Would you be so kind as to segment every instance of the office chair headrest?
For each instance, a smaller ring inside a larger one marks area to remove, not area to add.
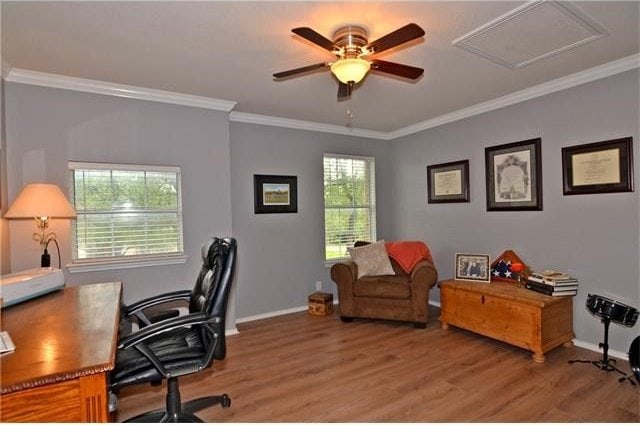
[[[219,238],[212,237],[207,240],[203,245],[201,249],[201,253],[203,265],[203,267],[209,268],[209,269],[213,267],[214,263],[214,257],[213,252],[212,248],[218,239]]]

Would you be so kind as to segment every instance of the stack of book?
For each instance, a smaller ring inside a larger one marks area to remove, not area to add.
[[[552,296],[573,296],[577,294],[578,284],[578,280],[565,273],[551,270],[546,270],[543,272],[534,272],[527,278],[526,288],[537,292]]]

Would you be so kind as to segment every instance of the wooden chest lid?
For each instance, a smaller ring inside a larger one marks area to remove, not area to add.
[[[554,297],[516,286],[516,285],[503,282],[482,283],[456,280],[447,280],[439,283],[440,288],[445,287],[478,293],[484,295],[489,295],[504,299],[512,300],[541,307],[562,302],[562,299],[569,297]]]

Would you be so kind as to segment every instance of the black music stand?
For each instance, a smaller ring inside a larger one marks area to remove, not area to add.
[[[610,359],[608,355],[608,349],[609,347],[608,342],[609,326],[611,321],[610,317],[603,317],[601,321],[604,325],[604,342],[599,343],[599,347],[603,349],[603,355],[601,360],[580,360],[576,359],[567,361],[569,364],[578,363],[590,363],[602,370],[609,372],[615,371],[624,376],[618,380],[621,382],[628,379],[633,386],[637,384],[623,371],[615,367],[616,359]]]

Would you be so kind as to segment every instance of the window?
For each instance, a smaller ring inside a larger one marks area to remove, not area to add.
[[[74,263],[115,261],[126,262],[183,254],[183,240],[180,169],[176,167],[70,162],[72,198],[78,217],[73,223],[72,230]],[[158,264],[168,264],[164,261]]]
[[[324,206],[325,228],[325,261],[330,262],[348,257],[346,248],[352,246],[356,240],[376,241],[375,172],[375,160],[371,157],[364,157],[324,154]]]

